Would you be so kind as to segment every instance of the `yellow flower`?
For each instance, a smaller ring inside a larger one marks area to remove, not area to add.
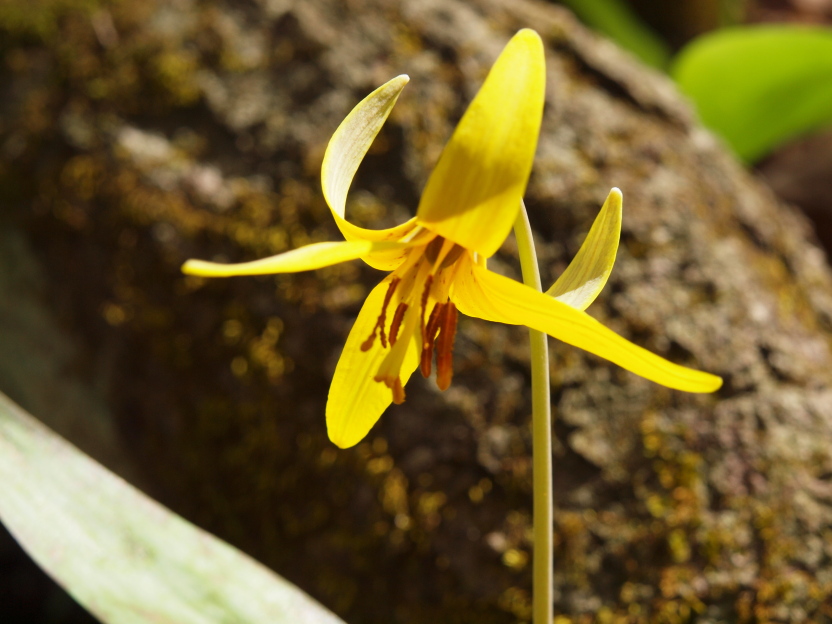
[[[578,255],[546,294],[487,270],[485,261],[499,249],[515,222],[532,166],[544,105],[545,66],[542,42],[532,29],[519,31],[503,50],[444,150],[424,189],[415,218],[388,230],[369,230],[355,226],[345,219],[346,194],[359,165],[409,79],[402,75],[383,85],[358,104],[337,129],[328,146],[322,166],[322,192],[346,241],[317,243],[261,260],[231,266],[189,259],[182,271],[201,276],[249,275],[310,270],[359,258],[375,268],[391,272],[368,296],[349,335],[334,374],[326,408],[329,439],[342,448],[360,442],[391,402],[400,403],[405,399],[404,385],[417,366],[426,377],[431,373],[435,354],[437,383],[443,391],[451,383],[453,346],[458,308],[463,314],[502,323],[528,326],[607,359],[639,375],[668,387],[691,392],[712,392],[721,386],[721,378],[676,365],[625,340],[583,312],[605,285],[616,254],[620,231],[622,195],[613,188]]]

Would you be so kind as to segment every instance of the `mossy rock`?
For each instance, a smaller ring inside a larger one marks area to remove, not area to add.
[[[349,109],[375,86],[400,73],[412,79],[359,174],[348,210],[361,222],[382,228],[408,218],[444,142],[502,46],[520,26],[536,27],[547,45],[548,104],[527,200],[545,280],[551,282],[574,254],[610,187],[620,186],[626,198],[622,245],[609,286],[589,312],[633,341],[671,359],[725,376],[725,387],[715,395],[697,396],[666,390],[561,343],[550,344],[556,441],[556,610],[567,622],[820,621],[828,617],[832,578],[830,330],[832,290],[829,268],[804,221],[741,168],[694,119],[669,82],[583,30],[568,14],[552,6],[523,1],[277,2],[102,3],[94,12],[71,11],[35,39],[4,27],[2,193],[34,243],[51,279],[50,300],[99,364],[122,439],[152,493],[177,511],[251,553],[353,623],[475,622],[499,624],[529,620],[531,484],[528,351],[525,330],[464,319],[456,343],[454,386],[443,394],[429,381],[410,382],[406,404],[390,409],[363,444],[342,452],[326,440],[323,414],[329,380],[353,318],[380,274],[357,263],[299,275],[208,281],[184,277],[178,269],[186,258],[249,260],[315,241],[340,238],[319,190],[319,167],[328,138]],[[511,240],[491,263],[496,270],[519,275]]]

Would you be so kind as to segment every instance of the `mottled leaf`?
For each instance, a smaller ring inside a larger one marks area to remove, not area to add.
[[[103,622],[125,624],[197,624],[236,623],[303,624],[339,624],[343,622],[291,584],[241,552],[169,511],[79,451],[0,394],[0,518],[29,555],[80,603]]]

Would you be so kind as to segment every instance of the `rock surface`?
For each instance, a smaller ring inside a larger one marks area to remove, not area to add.
[[[804,220],[740,167],[696,122],[669,82],[583,30],[565,11],[526,0],[211,1],[99,4],[87,11],[55,3],[53,22],[39,14],[5,22],[0,187],[49,272],[52,306],[108,367],[107,390],[122,438],[152,492],[177,511],[249,552],[352,622],[528,622],[530,602],[530,467],[528,350],[525,330],[465,319],[457,339],[454,385],[445,394],[420,379],[408,385],[408,402],[387,412],[364,444],[339,452],[326,439],[323,415],[329,378],[360,302],[381,275],[356,263],[301,275],[210,281],[182,277],[177,269],[187,257],[234,260],[259,258],[313,241],[340,238],[319,192],[318,171],[327,139],[349,109],[372,88],[399,73],[409,73],[411,82],[359,174],[348,210],[360,222],[380,227],[405,220],[455,123],[509,36],[521,26],[536,27],[547,45],[547,109],[527,201],[545,281],[551,283],[575,253],[610,187],[619,186],[626,197],[622,246],[609,286],[589,312],[621,334],[675,361],[724,375],[725,387],[715,396],[686,395],[659,387],[563,344],[551,343],[556,440],[556,612],[578,621],[628,622],[819,621],[832,616],[827,596],[832,595],[832,275]],[[510,240],[489,266],[513,276],[520,275]]]

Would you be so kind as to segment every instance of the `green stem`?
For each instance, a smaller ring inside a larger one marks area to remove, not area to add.
[[[550,624],[553,620],[553,549],[552,440],[548,354],[546,334],[529,328],[531,353],[533,472],[533,624]],[[532,233],[525,206],[523,203],[514,226],[524,283],[538,291],[542,289]]]

